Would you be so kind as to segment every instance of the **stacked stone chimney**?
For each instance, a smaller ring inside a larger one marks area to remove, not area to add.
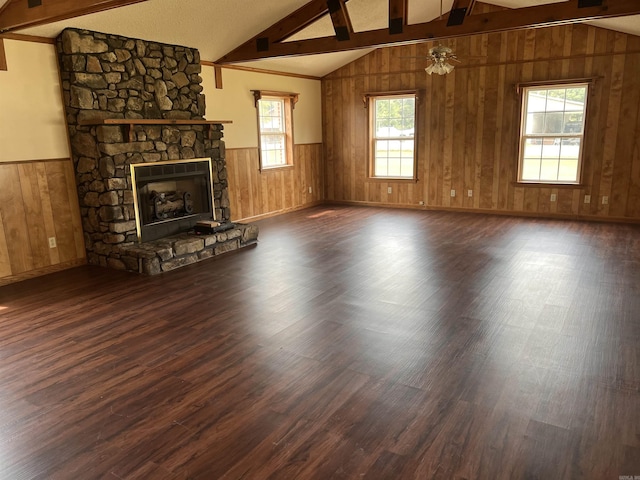
[[[194,158],[211,158],[216,221],[230,222],[227,175],[221,125],[135,125],[130,137],[126,126],[98,125],[103,119],[203,120],[205,112],[199,52],[193,49],[83,30],[65,29],[57,39],[57,45],[65,107],[82,217],[88,263],[138,271],[141,267],[136,259],[122,254],[123,250],[137,242],[133,196],[130,172],[130,164]]]

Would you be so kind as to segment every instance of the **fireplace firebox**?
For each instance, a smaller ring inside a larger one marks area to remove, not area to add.
[[[180,160],[140,164],[131,164],[131,171],[138,242],[144,242],[155,240],[189,230],[200,220],[214,219],[211,160],[207,158]]]

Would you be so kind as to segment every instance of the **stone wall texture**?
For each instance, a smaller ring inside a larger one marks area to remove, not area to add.
[[[130,138],[123,126],[92,125],[96,120],[113,119],[158,119],[203,120],[205,109],[199,54],[197,50],[84,30],[66,29],[56,38],[66,115],[78,190],[88,263],[118,268],[135,269],[121,260],[121,252],[137,242],[133,196],[130,172],[130,164],[194,158],[212,158],[215,215],[218,221],[228,222],[230,218],[226,164],[221,125],[136,125]]]

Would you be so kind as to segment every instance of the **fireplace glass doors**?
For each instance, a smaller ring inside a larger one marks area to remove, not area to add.
[[[199,220],[214,219],[211,159],[202,159],[180,160],[131,165],[131,171],[138,238],[139,242],[151,241],[191,229]]]

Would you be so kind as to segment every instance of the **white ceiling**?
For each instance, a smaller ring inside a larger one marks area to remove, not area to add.
[[[149,0],[144,2],[23,30],[18,33],[55,38],[64,28],[74,27],[147,40],[198,48],[203,60],[213,62],[305,4],[309,0],[281,0],[273,1],[233,0]],[[290,58],[280,58],[244,63],[245,66],[321,77],[371,51],[366,49],[354,51]],[[386,27],[388,19],[388,0],[350,0],[347,4],[354,31],[362,31]],[[409,0],[408,20],[410,24],[428,21],[440,16],[440,1]],[[640,35],[640,16],[592,22],[598,26]],[[291,39],[311,38],[334,35],[330,17],[326,16]],[[540,3],[533,0],[493,0],[493,4],[514,8],[562,0],[546,0]],[[453,0],[442,0],[443,11],[447,12],[451,7]]]

